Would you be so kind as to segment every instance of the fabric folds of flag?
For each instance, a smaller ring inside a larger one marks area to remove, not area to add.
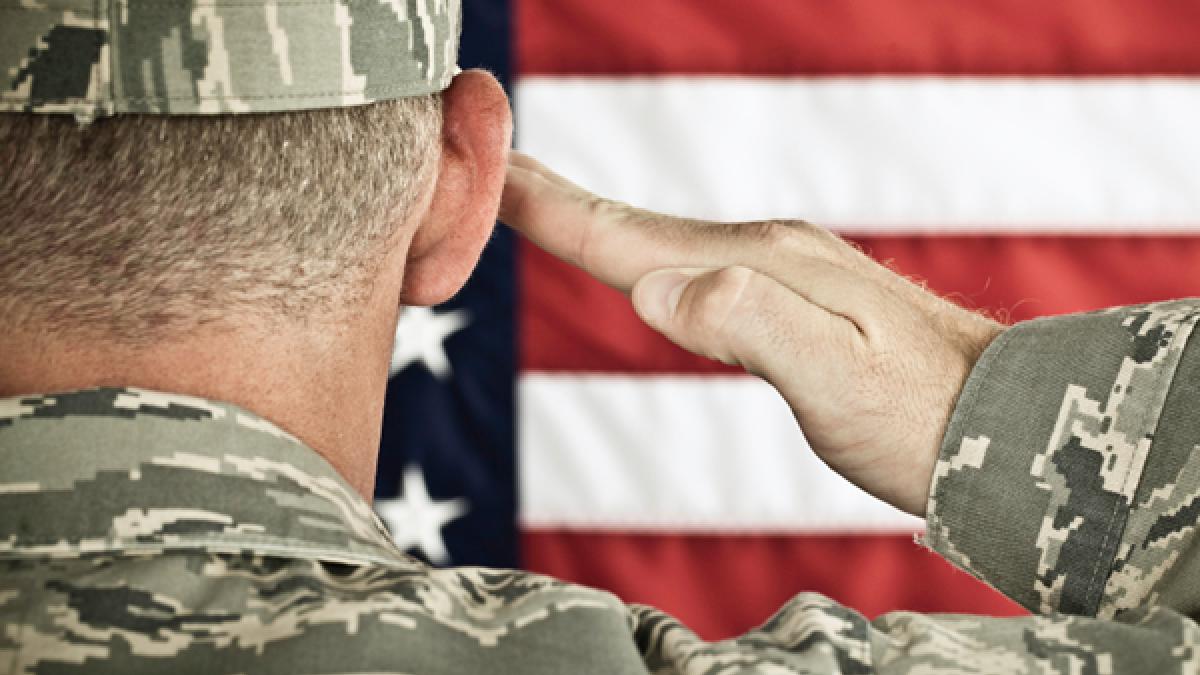
[[[887,264],[968,306],[1016,319],[1195,294],[1200,222],[1200,10],[1187,3],[1084,0],[961,3],[950,0],[869,1],[671,0],[636,4],[578,0],[522,0],[516,4],[467,0],[464,50],[511,80],[518,146],[595,192],[656,210],[717,220],[799,217],[832,227]],[[784,403],[764,383],[674,348],[639,322],[625,298],[501,231],[465,293],[423,323],[428,354],[409,346],[390,390],[378,494],[418,553],[454,564],[516,565],[612,590],[628,601],[650,603],[676,614],[708,638],[729,636],[757,625],[795,592],[816,589],[871,615],[894,609],[1012,614],[1021,609],[912,542],[922,524],[857,490],[815,460]],[[447,549],[420,542],[441,533]]]

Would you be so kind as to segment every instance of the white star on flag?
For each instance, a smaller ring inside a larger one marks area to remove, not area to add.
[[[443,379],[451,373],[451,366],[445,351],[444,343],[447,338],[467,326],[469,322],[468,311],[461,309],[439,314],[426,307],[407,307],[402,310],[398,321],[389,376],[394,376],[416,361],[421,361],[436,378]]]
[[[449,562],[449,556],[441,530],[448,524],[466,514],[469,508],[466,498],[435,500],[430,497],[423,474],[417,466],[409,465],[403,470],[402,491],[398,497],[376,500],[375,510],[388,527],[397,546],[402,550],[417,549],[433,564],[444,564]]]

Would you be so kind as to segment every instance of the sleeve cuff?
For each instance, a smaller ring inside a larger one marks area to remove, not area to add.
[[[1155,434],[1192,329],[1200,313],[1200,301],[1186,300],[1040,319],[1015,325],[996,339],[983,354],[967,380],[947,428],[933,476],[927,508],[927,541],[934,550],[1035,612],[1104,615],[1145,602],[1154,592],[1152,579],[1135,579],[1113,570],[1137,561],[1141,525],[1150,513],[1138,511],[1153,493],[1153,485],[1139,490],[1145,472],[1155,473],[1155,485],[1171,473],[1155,470],[1155,463],[1180,464],[1172,453],[1189,453],[1196,442],[1167,444]],[[1154,462],[1147,462],[1153,444]]]

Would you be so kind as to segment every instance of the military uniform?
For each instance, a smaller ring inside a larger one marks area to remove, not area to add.
[[[927,517],[929,546],[1037,613],[1012,619],[891,612],[872,621],[817,594],[800,594],[760,628],[734,640],[706,644],[672,617],[648,607],[626,605],[610,594],[519,571],[430,568],[396,550],[370,508],[320,456],[264,419],[229,404],[133,389],[105,389],[0,400],[0,673],[485,673],[557,674],[902,673],[932,672],[1195,673],[1200,663],[1200,564],[1194,550],[1200,499],[1200,418],[1200,348],[1188,340],[1200,313],[1200,302],[1181,301],[1031,321],[1009,329],[989,347],[970,376],[952,418],[935,472]]]
[[[278,111],[354,105],[431,93],[446,88],[455,73],[460,22],[459,0],[107,0],[0,0],[0,95],[0,110],[73,114],[82,121],[120,113],[163,114],[216,114]]]
[[[105,389],[0,399],[0,673],[422,673],[618,674],[1119,672],[1200,673],[1200,558],[1194,551],[1200,503],[1200,354],[1189,339],[1200,312],[1200,301],[1181,301],[1026,322],[1007,330],[987,349],[965,385],[946,433],[929,494],[927,545],[1026,606],[1036,615],[1007,619],[894,612],[871,620],[816,594],[800,594],[760,628],[734,640],[706,644],[674,619],[652,608],[626,605],[610,594],[514,570],[430,569],[397,550],[367,505],[318,454],[254,413],[223,403],[133,389]],[[83,122],[116,113],[187,114],[258,112],[358,104],[442,90],[454,74],[460,10],[449,0],[0,0],[0,111],[73,114]]]

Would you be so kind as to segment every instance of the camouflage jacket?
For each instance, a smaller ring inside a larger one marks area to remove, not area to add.
[[[1200,416],[1200,356],[1188,341],[1200,302],[1183,301],[1033,321],[1011,328],[990,347],[969,377],[949,426],[933,481],[927,521],[929,546],[1027,606],[1035,615],[1009,619],[896,612],[870,620],[819,595],[800,594],[758,629],[738,639],[706,644],[672,618],[649,607],[626,605],[609,594],[514,570],[429,569],[396,550],[371,510],[319,456],[265,420],[230,405],[133,389],[107,389],[0,400],[0,673],[374,673],[665,674],[942,672],[1193,673],[1200,669],[1200,561],[1194,550],[1200,495]]]

